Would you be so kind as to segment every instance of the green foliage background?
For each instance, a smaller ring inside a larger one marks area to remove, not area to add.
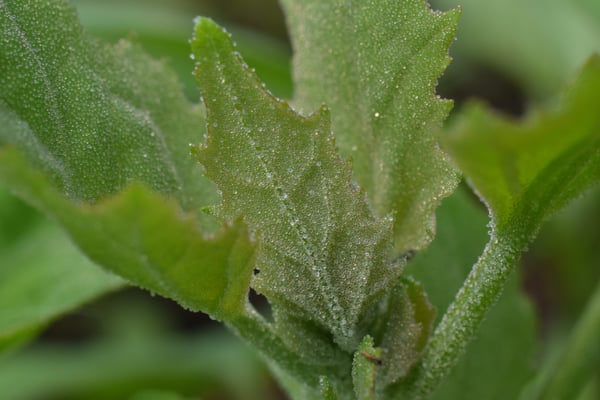
[[[209,398],[264,399],[281,397],[261,363],[233,337],[194,314],[179,311],[160,300],[125,288],[121,280],[100,270],[81,255],[55,225],[2,189],[0,193],[0,366],[0,391],[8,398],[122,398],[145,399]],[[597,189],[580,199],[545,225],[499,302],[485,322],[480,337],[469,346],[467,356],[433,397],[441,399],[517,398],[526,383],[532,396],[545,384],[543,376],[532,382],[533,372],[541,368],[550,376],[560,362],[566,334],[581,314],[600,277],[600,252],[597,241],[600,218],[600,193]],[[511,113],[550,103],[566,84],[572,82],[588,55],[600,49],[600,8],[592,1],[551,1],[542,12],[533,4],[505,0],[494,3],[498,10],[474,1],[464,2],[457,41],[452,50],[455,61],[439,86],[443,97],[456,98],[459,105],[474,94]],[[275,95],[288,99],[292,94],[289,58],[291,54],[281,14],[275,2],[111,1],[76,1],[83,25],[93,34],[111,41],[129,35],[154,57],[162,58],[178,72],[188,98],[194,100],[199,96],[190,72],[193,68],[188,42],[194,15],[210,15],[225,25],[234,34],[240,51]],[[422,282],[439,315],[446,309],[487,241],[486,211],[463,186],[438,209],[437,235],[433,243],[409,263],[407,273]],[[597,356],[590,361],[592,376],[581,383],[580,400],[600,397],[600,370]],[[449,131],[460,125],[463,117],[477,109],[457,107],[449,122]],[[40,295],[51,281],[60,284],[52,299]],[[96,295],[109,290],[121,292],[96,300]],[[138,192],[141,207],[150,200]],[[49,318],[56,319],[50,326],[38,324]],[[73,311],[83,301],[90,305]],[[193,329],[180,328],[191,321]],[[174,320],[164,314],[177,313]],[[74,271],[86,271],[81,277]]]

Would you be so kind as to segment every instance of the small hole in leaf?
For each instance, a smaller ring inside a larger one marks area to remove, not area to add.
[[[254,289],[250,288],[248,296],[249,301],[259,314],[266,320],[271,322],[273,321],[272,312],[270,304],[265,296],[256,292]],[[255,274],[258,273],[256,269],[255,270]]]

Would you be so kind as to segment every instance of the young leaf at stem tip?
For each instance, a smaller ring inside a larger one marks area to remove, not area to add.
[[[363,340],[360,346],[354,356],[352,371],[352,377],[355,394],[357,400],[373,400],[377,399],[375,391],[376,387],[377,375],[382,364],[381,349],[374,347],[374,342],[372,337],[366,336]]]
[[[253,281],[254,288],[265,295],[271,303],[298,317],[313,321],[330,331],[336,343],[350,353],[356,349],[364,333],[355,331],[364,309],[382,296],[399,278],[402,267],[391,262],[391,219],[374,217],[367,203],[364,192],[354,183],[349,164],[339,158],[329,124],[329,111],[324,107],[307,117],[301,116],[266,91],[254,73],[245,65],[228,34],[209,19],[198,18],[191,50],[197,62],[195,72],[206,105],[208,137],[205,144],[194,148],[195,154],[206,169],[207,176],[215,182],[222,192],[222,202],[215,212],[224,219],[232,219],[240,215],[257,236],[260,246],[257,261],[258,274]]]

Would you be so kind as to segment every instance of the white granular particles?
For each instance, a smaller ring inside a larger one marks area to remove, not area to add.
[[[363,309],[398,280],[401,268],[391,268],[392,220],[374,216],[363,192],[353,179],[350,164],[339,157],[329,124],[329,110],[324,107],[307,117],[301,116],[265,91],[255,75],[229,54],[221,53],[218,61],[199,62],[202,73],[197,76],[204,89],[204,96],[211,98],[219,93],[221,99],[206,104],[209,117],[209,136],[206,147],[199,151],[199,158],[206,168],[208,175],[223,192],[223,201],[219,212],[229,219],[241,214],[262,243],[257,262],[260,272],[254,279],[254,287],[266,296],[272,304],[293,304],[297,313],[330,331],[337,344],[347,351],[353,351],[365,334],[356,330]],[[203,60],[202,54],[196,54],[196,60]],[[217,121],[218,127],[210,128]]]

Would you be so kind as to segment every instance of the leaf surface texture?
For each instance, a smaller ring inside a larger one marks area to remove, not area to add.
[[[175,76],[164,63],[153,60],[137,47],[124,40],[112,45],[103,44],[88,36],[80,26],[74,10],[66,1],[0,1],[0,18],[4,33],[0,39],[0,151],[0,177],[11,190],[59,222],[87,255],[99,264],[151,291],[176,300],[186,308],[207,312],[215,318],[231,320],[245,313],[254,249],[244,227],[238,222],[227,226],[211,237],[201,232],[200,225],[208,227],[198,208],[217,200],[215,187],[203,175],[202,169],[189,153],[189,143],[203,137],[203,110],[185,100]]]
[[[332,125],[342,153],[353,160],[355,177],[366,191],[373,206],[379,215],[394,215],[395,250],[399,253],[424,248],[434,236],[434,212],[442,198],[450,194],[456,186],[456,174],[445,155],[438,148],[432,130],[439,126],[451,108],[451,102],[439,99],[435,94],[436,81],[449,62],[447,51],[454,36],[458,11],[443,13],[431,11],[423,0],[396,1],[392,0],[375,1],[341,0],[330,1],[310,0],[283,0],[282,4],[287,15],[294,49],[294,80],[296,85],[295,104],[303,110],[310,110],[325,102],[332,109]]]
[[[228,220],[242,215],[261,243],[257,263],[258,272],[252,285],[272,302],[305,319],[314,321],[331,332],[336,342],[347,351],[353,351],[363,337],[355,329],[364,310],[398,279],[401,268],[390,260],[391,220],[373,216],[362,190],[353,181],[350,165],[339,158],[329,124],[329,111],[324,107],[307,117],[303,117],[265,91],[260,82],[239,57],[228,34],[208,19],[198,19],[192,53],[198,62],[195,72],[207,109],[208,138],[205,145],[196,148],[196,155],[222,192],[222,203],[215,212]]]

